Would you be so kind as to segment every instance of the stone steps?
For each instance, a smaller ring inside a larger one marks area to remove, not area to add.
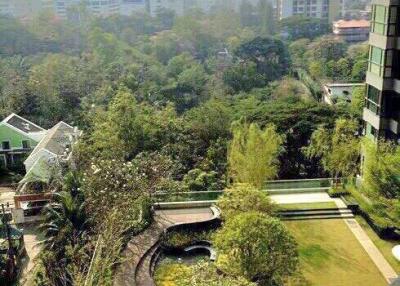
[[[353,218],[354,216],[351,210],[344,208],[331,208],[333,209],[306,210],[284,211],[279,212],[279,216],[280,216],[282,220],[300,220],[321,219],[325,219],[348,218]]]

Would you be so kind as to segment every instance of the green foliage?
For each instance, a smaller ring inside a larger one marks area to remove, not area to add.
[[[312,39],[329,33],[331,29],[329,23],[323,19],[314,18],[306,17],[302,15],[291,16],[280,21],[280,28],[284,31],[288,33],[289,39],[293,41],[306,38],[308,39]]]
[[[204,231],[200,232],[186,231],[173,231],[171,232],[167,232],[162,239],[162,243],[164,247],[176,249],[182,249],[196,242],[201,241],[209,241],[211,237],[211,232]]]
[[[397,146],[390,142],[378,142],[378,145],[366,138],[363,142],[363,153],[364,157],[363,170],[363,182],[364,188],[377,197],[382,196],[388,199],[400,198],[400,169],[399,162],[400,150]]]
[[[256,284],[248,281],[242,277],[236,276],[219,275],[215,266],[210,263],[201,261],[195,265],[189,266],[182,264],[173,263],[160,265],[155,274],[156,286],[189,286],[193,285],[204,286],[255,286]]]
[[[243,91],[248,92],[254,88],[261,87],[265,86],[266,82],[263,76],[257,72],[257,65],[252,62],[247,63],[238,63],[228,69],[224,72],[223,79],[225,84],[231,88],[234,92],[238,92]]]
[[[188,172],[184,177],[183,182],[186,189],[190,191],[214,191],[223,189],[224,182],[219,179],[218,173],[214,171],[206,172],[199,169],[193,169]]]
[[[82,226],[72,224],[68,218],[56,221],[60,230],[48,229],[50,237],[58,246],[44,251],[40,258],[41,270],[37,278],[37,285],[82,285],[86,280],[88,285],[110,285],[122,248],[130,237],[144,228],[151,220],[150,201],[156,191],[207,190],[222,189],[227,182],[228,157],[236,180],[260,186],[265,179],[274,177],[287,178],[323,175],[316,158],[307,159],[301,151],[318,125],[324,123],[330,129],[338,117],[347,115],[345,110],[321,105],[308,99],[303,85],[287,78],[276,84],[293,68],[285,43],[272,37],[275,27],[271,6],[266,0],[261,0],[256,7],[243,1],[240,15],[231,11],[232,1],[217,1],[213,14],[207,15],[193,11],[181,18],[168,11],[160,11],[156,17],[140,13],[129,16],[92,17],[82,4],[69,10],[67,19],[59,19],[46,12],[20,23],[12,18],[0,17],[0,115],[2,119],[13,111],[47,128],[61,119],[85,131],[73,153],[74,172],[67,175],[63,183],[59,177],[57,183],[74,198],[64,215],[68,216],[81,207],[90,224]],[[364,46],[346,49],[341,43],[300,40],[289,46],[295,66],[305,68],[318,79],[330,76],[327,63],[331,61],[335,76],[362,80],[367,53]],[[176,285],[255,285],[243,278],[219,275],[213,265],[196,265],[191,274]],[[271,211],[267,201],[256,190],[247,196],[261,201],[253,207],[259,210]],[[231,132],[231,122],[242,118],[255,124],[239,127],[237,123]],[[349,71],[343,69],[336,61],[347,64]],[[284,144],[279,132],[287,139]],[[323,31],[308,31],[316,34]]]
[[[235,53],[237,57],[246,62],[252,62],[256,64],[257,72],[263,76],[266,82],[269,82],[280,78],[288,73],[291,63],[289,54],[287,49],[283,42],[277,39],[266,37],[255,37],[253,40],[246,42],[239,46]]]
[[[274,92],[274,96],[277,98],[290,97],[298,97],[303,99],[306,100],[312,99],[312,94],[309,90],[306,85],[301,82],[291,78],[286,78],[277,83],[278,85],[276,88]]]
[[[331,81],[358,82],[363,82],[365,79],[365,75],[367,67],[368,57],[368,45],[364,44],[360,44],[349,46],[343,42],[331,36],[324,36],[312,40],[308,39],[299,39],[289,44],[289,51],[295,67],[307,70],[310,75],[315,79],[319,81],[323,81],[327,80]]]
[[[79,259],[85,261],[83,254],[85,248],[90,247],[89,240],[89,218],[85,210],[82,198],[78,196],[74,197],[68,191],[54,194],[54,201],[44,209],[44,221],[40,227],[44,233],[45,239],[43,243],[44,249],[40,255],[40,259],[43,267],[43,272],[46,278],[36,277],[39,281],[44,280],[50,280],[52,285],[69,285],[74,276],[72,268],[74,259]]]
[[[276,131],[275,125],[269,125],[263,130],[255,123],[250,124],[238,122],[235,122],[232,127],[233,133],[233,138],[231,142],[228,155],[229,173],[234,182],[241,183],[246,183],[252,185],[257,188],[261,188],[266,180],[274,178],[277,174],[278,170],[278,162],[277,157],[281,150],[281,146],[283,139]]]
[[[365,87],[357,87],[353,89],[351,103],[350,109],[356,118],[361,118],[365,102]]]
[[[277,208],[271,200],[266,192],[261,191],[253,188],[247,185],[237,185],[232,188],[225,190],[223,196],[219,198],[217,205],[221,211],[222,217],[226,220],[230,220],[235,216],[241,214],[252,211],[263,213],[267,215],[273,216],[277,210]]]
[[[340,176],[354,176],[358,171],[358,159],[360,155],[360,141],[357,137],[358,125],[357,121],[342,119],[336,120],[335,128],[332,132],[321,126],[312,134],[310,145],[305,150],[306,155],[309,157],[319,157],[325,170],[327,171],[336,178]]]
[[[214,240],[214,244],[218,251],[219,255],[217,262],[218,267],[223,271],[232,275],[240,275],[246,277],[249,281],[254,281],[262,285],[282,285],[284,279],[294,273],[297,269],[298,261],[297,245],[293,237],[279,220],[257,212],[247,212],[249,213],[240,214],[225,223],[222,229],[216,233]]]

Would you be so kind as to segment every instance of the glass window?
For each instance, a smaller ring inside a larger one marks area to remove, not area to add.
[[[391,23],[395,24],[397,19],[398,7],[396,6],[391,6],[390,9],[389,23]]]
[[[22,143],[22,148],[25,149],[29,149],[30,148],[30,144],[29,140],[23,140]]]
[[[376,128],[374,128],[371,124],[367,123],[366,124],[366,136],[372,138],[376,138],[377,132]]]
[[[381,35],[386,35],[387,19],[387,9],[385,6],[379,5],[375,5],[374,4],[372,14],[373,12],[371,27],[371,31],[374,33],[383,34]]]
[[[3,141],[2,144],[2,149],[5,150],[10,150],[10,142],[8,141]]]
[[[367,109],[368,109],[374,113],[374,114],[379,115],[379,107],[374,103],[368,100],[367,99],[366,105]]]
[[[391,68],[394,56],[393,54],[393,50],[383,50],[377,47],[371,46],[370,49],[369,64],[369,68],[368,70],[373,73],[382,77],[391,77],[392,75],[392,68]]]
[[[397,34],[397,27],[396,23],[398,18],[399,8],[398,6],[392,6],[388,7],[381,5],[373,5],[372,12],[371,28],[371,32],[383,35],[396,36]]]
[[[385,24],[387,21],[387,7],[386,7],[382,5],[375,5],[374,17],[373,18],[374,22],[376,22]]]
[[[367,98],[371,101],[377,104],[379,104],[379,99],[380,91],[374,87],[370,85],[368,85]]]
[[[379,65],[383,64],[382,63],[383,50],[379,48],[372,46],[371,48],[371,52],[370,61]]]

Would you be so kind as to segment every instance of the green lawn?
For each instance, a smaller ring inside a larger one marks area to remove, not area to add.
[[[400,262],[396,260],[392,254],[392,248],[396,245],[400,244],[400,242],[398,241],[384,240],[379,238],[379,237],[362,217],[358,216],[357,215],[356,219],[368,235],[370,238],[378,248],[397,273],[399,273],[400,271]]]
[[[309,203],[289,204],[283,204],[279,205],[279,209],[282,210],[314,210],[332,208],[337,208],[337,205],[333,202],[323,202],[319,203]]]
[[[354,286],[358,285],[369,286],[380,286],[387,285],[386,281],[362,247],[342,220],[311,220],[307,221],[290,221],[284,222],[296,239],[299,245],[301,268],[306,279],[314,286]]]

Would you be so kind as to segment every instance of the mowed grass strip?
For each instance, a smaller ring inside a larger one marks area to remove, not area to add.
[[[287,221],[285,224],[296,239],[299,245],[301,269],[305,277],[310,284],[316,286],[354,286],[358,285],[369,286],[382,286],[387,285],[385,280],[373,262],[343,221],[334,219],[332,220]]]
[[[296,210],[317,210],[324,209],[337,208],[337,205],[333,202],[322,202],[320,203],[309,203],[289,204],[280,204],[279,206],[279,210],[287,211]]]

